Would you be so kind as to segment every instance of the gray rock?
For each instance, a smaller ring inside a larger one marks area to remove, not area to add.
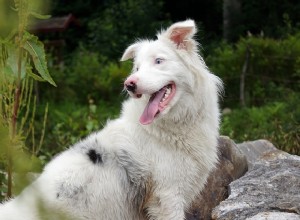
[[[274,212],[261,212],[252,217],[246,219],[249,220],[300,220],[299,215],[292,213]]]
[[[246,156],[248,163],[248,168],[251,169],[256,161],[260,159],[260,157],[266,153],[273,151],[277,151],[278,149],[270,142],[266,140],[257,140],[255,141],[244,142],[236,145],[238,146],[238,147],[241,152]]]
[[[186,219],[189,220],[211,219],[211,213],[212,209],[216,206],[222,201],[228,197],[228,187],[229,183],[243,175],[247,170],[247,162],[246,158],[239,150],[236,144],[232,140],[227,137],[220,137],[219,142],[219,163],[216,169],[211,173],[209,177],[205,188],[201,195],[200,194],[192,205],[190,209],[186,214]]]
[[[252,220],[258,220],[262,219],[267,220],[276,220],[287,219],[296,220],[300,219],[300,157],[283,152],[284,151],[275,150],[265,142],[258,141],[260,142],[247,143],[248,148],[245,147],[246,150],[252,148],[256,152],[246,153],[250,166],[249,171],[241,178],[232,182],[229,186],[229,197],[214,209],[212,213],[212,219],[221,220],[241,220],[245,219]],[[265,149],[259,149],[263,146],[271,147],[263,153]]]

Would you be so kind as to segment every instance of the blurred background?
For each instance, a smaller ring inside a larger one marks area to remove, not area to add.
[[[21,138],[24,143],[22,148],[30,152],[39,137],[43,136],[42,145],[33,151],[37,161],[43,165],[54,155],[94,131],[101,129],[107,119],[118,117],[122,101],[128,97],[122,92],[124,80],[131,70],[131,62],[120,63],[119,59],[127,46],[139,38],[155,38],[156,32],[168,26],[174,22],[190,18],[195,20],[198,26],[197,40],[201,43],[200,51],[210,70],[225,82],[225,92],[220,104],[222,112],[221,134],[228,136],[237,142],[259,139],[268,139],[277,147],[290,153],[300,154],[300,0],[275,0],[271,1],[251,0],[73,0],[44,0],[39,2],[37,11],[51,16],[45,17],[37,16],[23,29],[36,36],[44,44],[48,71],[57,87],[45,82],[34,81],[32,93],[35,98],[35,114],[30,123],[35,128],[31,138]],[[23,1],[0,0],[0,20],[1,38],[0,45],[4,46],[7,39],[14,34],[8,27],[9,22],[21,26],[23,13],[15,14],[14,8]],[[45,110],[47,106],[47,116],[45,120]],[[14,21],[14,16],[19,16]],[[48,78],[48,82],[53,82]]]

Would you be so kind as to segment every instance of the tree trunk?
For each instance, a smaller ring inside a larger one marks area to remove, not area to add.
[[[245,107],[246,106],[245,95],[245,79],[249,64],[249,60],[250,52],[248,46],[247,46],[246,50],[246,54],[245,61],[243,65],[242,72],[240,76],[240,103],[242,107]]]
[[[224,0],[223,3],[223,37],[225,40],[230,42],[230,41],[234,40],[234,28],[236,27],[240,20],[241,16],[241,5],[240,0]]]

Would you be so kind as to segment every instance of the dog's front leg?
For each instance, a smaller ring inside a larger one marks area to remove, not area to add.
[[[149,217],[150,220],[183,220],[185,219],[184,208],[184,204],[179,196],[176,196],[174,192],[170,191],[169,192],[165,191],[167,192],[161,192],[160,191],[159,196],[155,196],[149,201],[147,209],[147,213]]]
[[[117,155],[119,164],[125,169],[128,179],[130,186],[130,194],[129,196],[136,207],[141,211],[144,209],[144,205],[152,190],[151,170],[150,165],[145,159],[141,160],[143,157],[136,152],[123,149],[119,151]]]

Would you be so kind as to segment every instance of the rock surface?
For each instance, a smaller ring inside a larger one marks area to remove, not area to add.
[[[186,214],[186,219],[189,220],[211,219],[211,213],[212,209],[216,206],[222,201],[228,197],[228,187],[229,183],[238,178],[242,176],[247,170],[247,162],[246,158],[239,150],[236,144],[232,140],[227,137],[220,137],[219,141],[220,161],[217,167],[211,174],[208,179],[206,186],[203,192],[200,194],[192,205],[190,209]]]
[[[250,220],[300,220],[300,157],[277,150],[270,142],[264,141],[257,141],[255,142],[250,142],[239,145],[240,148],[244,153],[248,160],[249,170],[244,176],[230,183],[229,188],[229,197],[214,209],[212,213],[212,219],[221,220],[241,220],[245,219]]]
[[[272,143],[266,140],[254,140],[256,141],[251,141],[238,144],[237,145],[238,149],[246,156],[248,165],[248,168],[251,169],[256,161],[262,156],[266,153],[278,150]]]
[[[252,217],[246,219],[249,220],[299,220],[299,215],[291,213],[275,212],[261,212]]]

